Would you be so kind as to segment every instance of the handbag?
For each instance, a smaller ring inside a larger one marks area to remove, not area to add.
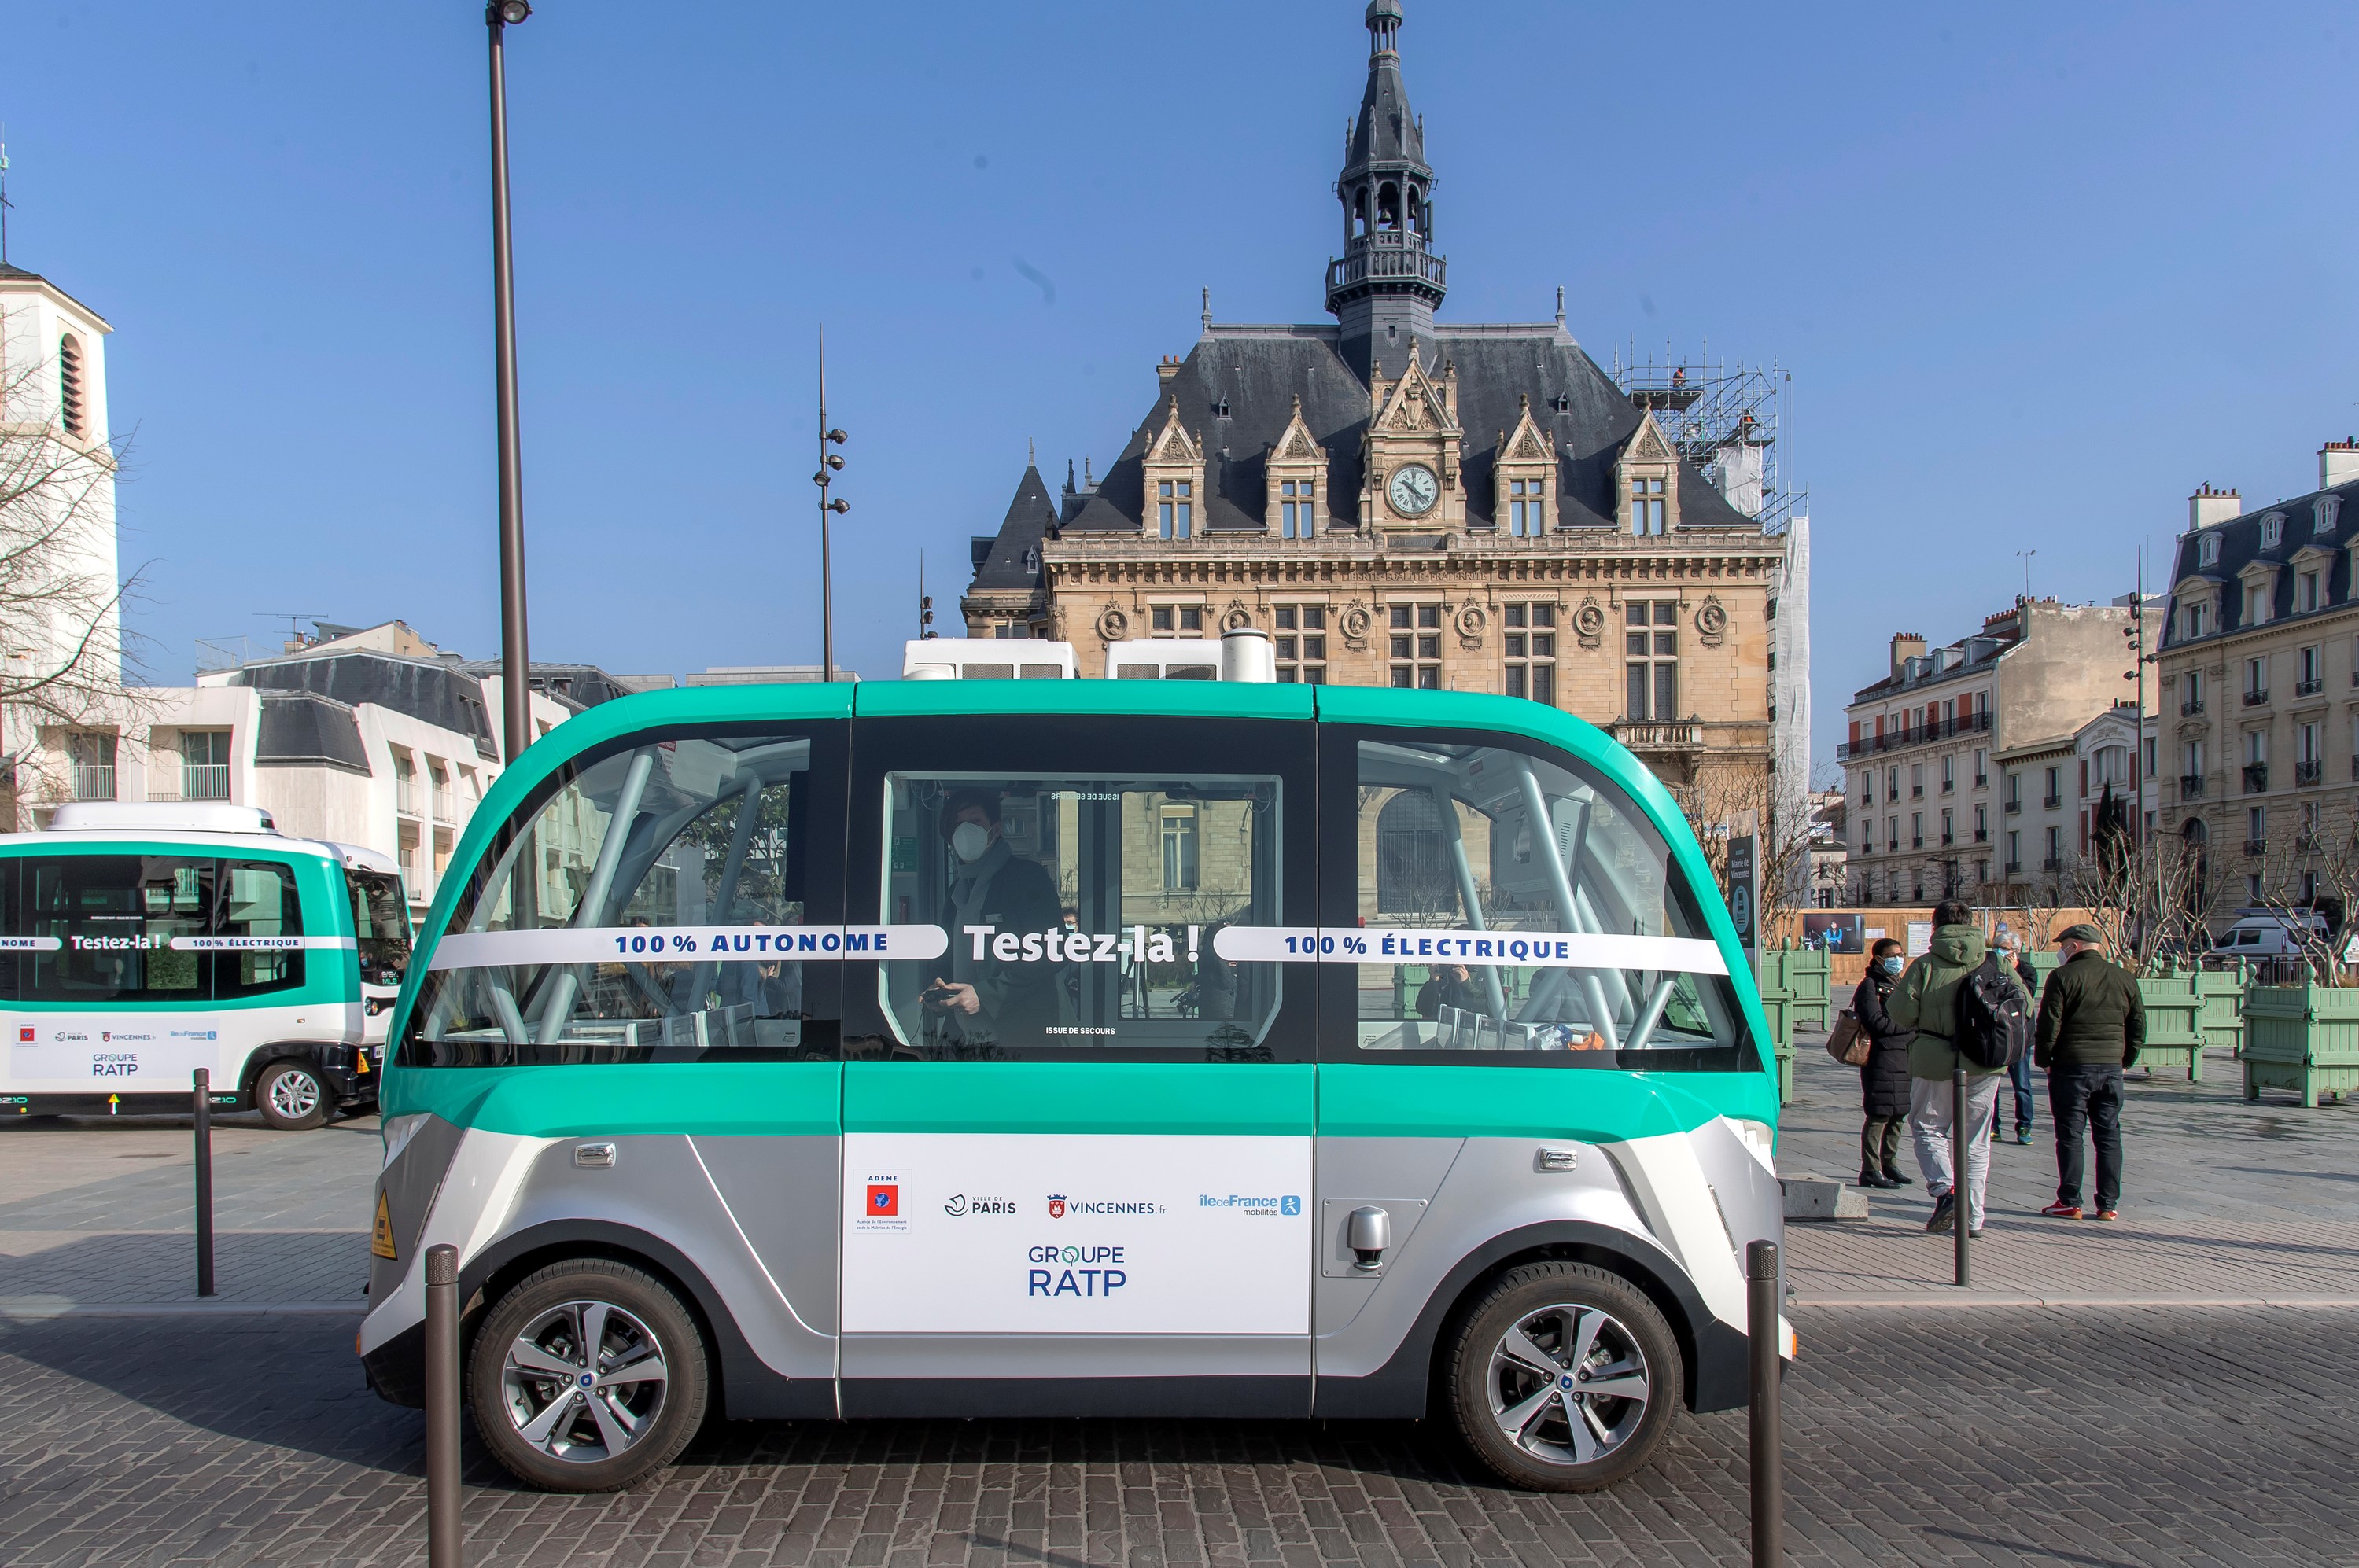
[[[1864,1066],[1869,1060],[1873,1044],[1872,1038],[1862,1029],[1853,1009],[1844,1009],[1840,1011],[1835,1024],[1828,1036],[1826,1047],[1831,1056],[1846,1065],[1855,1067]]]

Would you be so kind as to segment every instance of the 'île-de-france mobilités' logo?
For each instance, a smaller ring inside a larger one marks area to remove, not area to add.
[[[1047,1200],[1049,1215],[1053,1218],[1061,1218],[1066,1212],[1067,1201],[1065,1195],[1049,1195]]]

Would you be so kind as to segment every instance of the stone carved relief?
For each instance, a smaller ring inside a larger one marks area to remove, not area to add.
[[[1603,608],[1592,598],[1585,598],[1573,613],[1571,623],[1582,646],[1593,649],[1601,644],[1605,616]]]
[[[1469,650],[1482,646],[1483,634],[1487,623],[1487,614],[1481,606],[1470,603],[1460,610],[1454,619],[1454,626],[1462,645]]]
[[[1728,624],[1728,612],[1716,596],[1709,596],[1695,616],[1695,624],[1703,643],[1708,647],[1719,647],[1725,640]]]
[[[1225,613],[1222,621],[1223,630],[1229,631],[1250,629],[1254,623],[1251,612],[1242,605],[1233,601],[1233,605]]]
[[[1353,603],[1343,610],[1338,620],[1338,629],[1346,640],[1347,645],[1354,651],[1364,651],[1373,622],[1372,612],[1364,605]]]
[[[1103,642],[1112,643],[1125,638],[1129,630],[1129,617],[1120,606],[1109,604],[1100,613],[1096,621],[1096,633]]]

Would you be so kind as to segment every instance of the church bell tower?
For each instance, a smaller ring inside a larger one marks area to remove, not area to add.
[[[1402,16],[1401,0],[1372,0],[1364,17],[1372,39],[1368,81],[1336,189],[1344,212],[1344,254],[1327,266],[1327,308],[1340,319],[1343,357],[1364,380],[1403,374],[1414,351],[1430,362],[1435,308],[1445,294],[1446,259],[1431,251],[1434,174],[1424,159],[1422,125],[1408,108],[1397,44]]]

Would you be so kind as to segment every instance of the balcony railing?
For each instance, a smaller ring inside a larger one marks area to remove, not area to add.
[[[116,798],[116,771],[114,763],[74,763],[71,767],[74,800],[83,802],[113,801]]]
[[[432,820],[437,824],[447,825],[456,825],[456,814],[453,797],[449,789],[435,789],[430,794]]]
[[[2021,862],[2009,860],[2005,865],[2005,871],[2007,876],[2020,875],[2022,869]]]
[[[1617,720],[1609,727],[1614,739],[1633,752],[1682,752],[1701,750],[1701,724],[1693,722],[1655,722]]]
[[[413,817],[419,816],[417,785],[413,777],[404,774],[396,774],[396,806],[398,814]]]
[[[1330,295],[1371,279],[1418,279],[1440,288],[1446,286],[1446,259],[1427,250],[1424,237],[1404,231],[1380,231],[1352,239],[1348,254],[1330,264],[1327,285]]]
[[[2251,707],[2266,704],[2268,700],[2270,695],[2266,687],[2245,690],[2242,694],[2243,706]]]
[[[2056,810],[2060,806],[2060,795],[2051,794],[2043,797],[2042,802],[2043,810]]]
[[[2245,793],[2259,793],[2267,790],[2268,766],[2266,762],[2254,762],[2244,765],[2242,772]]]
[[[1989,835],[1986,827],[1978,827],[1973,830],[1973,841],[1976,843],[1987,843]]]
[[[1951,846],[1955,841],[1954,834],[1945,832],[1940,836],[1940,844],[1944,847]]]
[[[228,763],[184,763],[181,771],[182,798],[190,801],[227,801],[230,797],[230,768]]]
[[[2044,871],[2054,872],[2062,870],[2062,861],[2060,857],[2051,856],[2042,860],[2041,866]]]
[[[2023,807],[2021,798],[2010,798],[2004,803],[2003,811],[2006,814],[2012,815],[2020,813]]]
[[[2322,760],[2298,761],[2295,767],[2295,782],[2298,788],[2318,785],[2322,782],[2323,767]]]
[[[1915,849],[1920,849],[1924,847],[1925,839],[1922,835],[1914,835],[1911,841],[1911,848]]]
[[[1912,784],[1910,791],[1910,798],[1922,798],[1924,795],[1924,786],[1920,784]]]
[[[1943,795],[1950,795],[1955,792],[1954,779],[1945,779],[1940,782],[1940,792]]]
[[[2182,800],[2201,799],[2204,792],[2204,776],[2200,773],[2190,773],[2180,776],[2180,795]],[[2354,757],[2354,778],[2359,778],[2359,757]]]
[[[2191,717],[2202,714],[2205,710],[2204,701],[2200,697],[2182,701],[2180,705],[2181,717]]]
[[[2295,695],[2299,697],[2317,695],[2323,689],[2323,677],[2310,677],[2298,681],[2295,689]]]
[[[2258,858],[2266,855],[2267,845],[2266,838],[2248,838],[2243,841],[2243,853],[2248,857]]]
[[[1974,776],[1973,787],[1980,789],[1987,786],[1988,777],[1987,773],[1978,773]]]
[[[1879,735],[1862,737],[1859,741],[1838,743],[1838,759],[1881,752],[1939,741],[1961,734],[1988,731],[1992,727],[1991,715],[1985,711],[1952,719],[1901,727]]]

